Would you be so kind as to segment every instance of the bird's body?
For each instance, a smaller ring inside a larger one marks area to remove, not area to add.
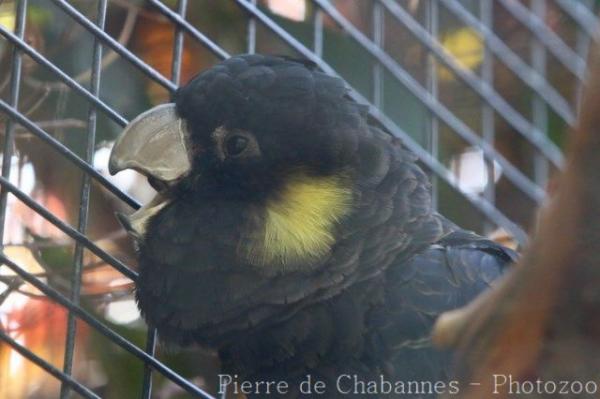
[[[189,168],[163,187],[161,203],[144,222],[144,231],[137,234],[140,262],[137,298],[143,315],[165,341],[184,345],[195,343],[219,352],[224,373],[255,381],[284,380],[291,386],[285,397],[297,397],[299,384],[309,376],[326,382],[326,396],[378,397],[374,393],[355,391],[353,379],[338,380],[347,375],[362,381],[415,381],[448,382],[449,355],[432,349],[427,337],[438,313],[466,304],[491,283],[513,257],[512,252],[453,225],[432,209],[429,182],[411,153],[404,149],[399,141],[368,123],[364,108],[347,98],[344,83],[299,62],[277,57],[250,55],[234,57],[199,75],[175,94],[176,115],[184,121]],[[406,385],[400,397],[428,396],[429,392],[406,392]],[[152,170],[136,167],[150,175]]]

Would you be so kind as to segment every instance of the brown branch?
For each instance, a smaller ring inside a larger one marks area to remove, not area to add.
[[[127,12],[126,19],[117,40],[120,44],[126,46],[130,39],[136,23],[139,11],[139,7],[127,7]],[[113,49],[109,49],[106,55],[102,57],[101,68],[104,70],[116,60],[117,60],[119,56]],[[87,82],[91,76],[91,68],[89,68],[82,72],[75,77],[75,80],[79,83]]]
[[[558,180],[558,191],[541,216],[538,232],[520,263],[494,291],[488,293],[468,307],[440,318],[434,334],[435,342],[458,347],[457,379],[461,382],[461,398],[508,397],[524,382],[596,381],[600,364],[600,225],[600,49],[596,44],[590,57],[589,81],[578,125],[572,134],[565,170]],[[547,391],[538,392],[537,388],[529,397],[548,397]],[[509,377],[518,384],[508,385]]]

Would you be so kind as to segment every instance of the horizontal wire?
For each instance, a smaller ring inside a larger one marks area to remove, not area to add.
[[[0,253],[0,262],[17,274],[25,281],[40,291],[55,302],[66,308],[103,335],[116,344],[144,362],[151,365],[157,371],[169,379],[189,393],[201,398],[210,399],[216,399],[200,388],[190,382],[175,372],[157,359],[151,356],[111,329],[102,323],[93,315],[79,306],[74,304],[66,297],[58,291],[41,281],[11,260],[4,253]]]
[[[595,37],[598,35],[599,23],[596,15],[592,12],[583,4],[579,0],[575,1],[571,0],[554,0],[555,3],[581,27],[585,30],[588,36]]]
[[[524,230],[505,215],[492,203],[486,198],[465,192],[460,187],[457,183],[455,177],[439,160],[432,156],[418,144],[418,143],[378,109],[371,105],[371,112],[384,127],[393,134],[402,139],[404,145],[416,154],[427,168],[432,171],[446,184],[454,191],[460,195],[491,222],[498,226],[503,228],[512,235],[519,244],[523,247],[528,241],[528,235]],[[358,95],[356,99],[364,99],[362,96]]]
[[[525,232],[485,199],[462,191],[457,185],[453,174],[441,163],[430,155],[401,128],[354,89],[350,87],[350,94],[356,101],[368,105],[371,116],[391,133],[401,138],[404,144],[420,158],[424,164],[490,220],[508,230],[521,244],[527,240]],[[176,373],[154,357],[149,355],[102,323],[92,315],[51,287],[46,285],[1,253],[0,260],[26,281],[69,310],[111,340],[143,361],[190,393],[203,398],[213,397]],[[542,189],[527,181],[525,176],[492,147],[479,143],[476,135],[448,110],[434,100],[417,95],[423,103],[466,140],[482,148],[487,157],[498,161],[507,173],[520,182],[514,182],[526,195],[539,202],[544,196]],[[138,208],[140,204],[115,186],[76,154],[31,121],[14,107],[0,99],[0,110],[5,111],[10,117],[47,143],[131,207]],[[6,179],[0,176],[0,184],[29,207],[130,279],[135,280],[138,273],[98,247],[84,235],[58,218]],[[147,76],[172,92],[177,86],[89,20],[65,0],[53,0],[55,4],[102,42],[143,72]],[[0,34],[37,62],[49,69],[67,85],[122,127],[128,122],[117,111],[95,96],[21,39],[0,26]],[[332,68],[247,0],[234,0],[291,46],[316,63],[327,73],[338,76]],[[0,330],[0,338],[29,360],[70,386],[84,397],[93,398],[99,397],[86,387],[42,359]],[[228,58],[229,54],[183,18],[158,0],[150,0],[151,4],[188,34],[208,48],[212,53],[222,59]],[[562,97],[558,97],[532,74],[521,68],[519,78],[528,77],[524,81],[543,96],[544,100],[568,123],[573,123],[574,119],[569,107],[561,103]],[[511,113],[514,109],[496,98],[497,93],[491,88],[483,86],[475,90],[500,113],[508,111],[508,115],[503,115],[509,123],[520,119]],[[529,134],[521,133],[553,162],[562,162],[555,151],[532,133],[536,129],[530,129]],[[564,48],[559,46],[554,49],[561,55],[553,54],[579,78],[581,71],[581,57],[569,59]],[[579,9],[568,12],[588,33],[592,35],[590,13],[585,14]],[[331,11],[335,16],[337,11],[321,0],[314,0],[322,9]],[[519,121],[517,130],[528,130],[523,121]],[[513,67],[520,66],[512,59],[507,66],[514,72]],[[353,26],[349,33],[355,36],[359,31]],[[369,50],[368,43],[357,40],[360,45]],[[371,54],[378,59],[383,55],[375,51]],[[563,8],[565,1],[555,0]],[[550,46],[552,37],[543,44]],[[340,24],[345,31],[350,25]],[[339,25],[340,19],[330,15]],[[387,68],[394,64],[381,63]],[[534,27],[526,26],[535,34]],[[594,30],[598,24],[594,17]]]
[[[14,108],[9,105],[0,98],[0,110],[6,112],[9,116],[20,124],[33,134],[48,144],[58,152],[84,172],[90,175],[100,184],[122,201],[134,209],[138,209],[140,205],[137,201],[113,184],[105,177],[66,146],[46,132]]]
[[[244,8],[248,12],[261,16],[261,22],[267,26],[271,30],[302,54],[316,63],[327,73],[337,76],[337,75],[330,66],[325,63],[318,57],[308,50],[299,42],[286,31],[273,22],[267,17],[255,6],[243,0],[236,0],[236,2]],[[491,218],[489,208],[478,201],[468,197],[470,196],[453,183],[446,177],[451,176],[450,172],[442,165],[438,165],[442,168],[432,167],[432,163],[426,161],[425,151],[417,144],[414,146],[410,146],[415,153],[428,164],[432,171],[441,177],[444,176],[444,180],[459,193],[466,198],[479,210],[483,212],[487,216]],[[123,198],[124,193],[120,192],[116,187],[108,190],[114,193],[131,206],[135,208],[139,207],[139,204],[132,199],[126,200],[128,199]],[[405,132],[399,133],[399,127],[394,124],[395,128],[395,134],[407,142],[412,139]],[[491,219],[494,223],[506,226],[509,219],[505,217],[500,217],[495,220]],[[356,91],[351,88],[354,97],[359,99],[363,103],[370,105],[371,112],[373,109],[372,105],[361,96],[356,97]],[[26,120],[26,119],[14,111],[8,110],[16,119]],[[103,104],[97,104],[98,99],[97,99],[90,95],[90,100],[94,102],[102,108]],[[44,59],[52,69],[58,69],[53,65]],[[29,128],[35,129],[34,124],[29,123]],[[14,40],[11,34],[7,34],[9,39]],[[520,235],[516,229],[509,229],[515,231],[516,235]],[[502,215],[501,212],[492,212],[497,214],[497,216]],[[81,91],[85,94],[86,90],[81,87]],[[507,219],[501,223],[499,219]],[[0,108],[4,105],[0,102]],[[27,121],[23,125],[28,126]],[[0,29],[0,33],[3,33],[1,27]],[[63,73],[59,69],[57,72]],[[109,107],[106,107],[110,110],[113,110]],[[197,37],[197,34],[192,36]],[[171,86],[170,81],[168,86]],[[127,122],[125,120],[122,124]],[[420,148],[422,151],[416,149]],[[446,173],[439,173],[443,171]],[[92,26],[93,31],[94,26]],[[120,46],[117,42],[116,44]],[[36,54],[35,50],[33,50]]]
[[[99,247],[85,235],[81,233],[71,226],[58,218],[51,212],[37,202],[5,178],[0,176],[0,185],[6,189],[27,206],[66,234],[74,240],[85,245],[87,249],[99,257],[125,276],[133,281],[137,281],[137,273],[119,260],[106,252]]]
[[[352,87],[348,86],[350,95],[354,100],[367,106],[371,117],[381,125],[391,134],[401,139],[404,145],[416,154],[427,168],[436,174],[451,188],[466,199],[469,203],[483,215],[498,226],[502,227],[512,234],[519,243],[523,244],[527,243],[527,234],[518,226],[485,199],[466,193],[457,185],[453,174],[438,160],[430,156],[430,154],[399,126],[385,115]],[[246,12],[254,15],[261,23],[303,56],[313,62],[323,71],[333,76],[339,76],[331,66],[306,47],[280,26],[263,13],[259,8],[244,0],[235,0]]]
[[[104,31],[96,26],[96,25],[82,14],[74,7],[65,0],[53,0],[54,3],[83,27],[91,33],[105,45],[109,47],[153,80],[172,92],[178,87],[165,77],[159,72],[134,54]]]
[[[415,38],[432,52],[464,82],[470,87],[486,102],[498,112],[516,131],[536,148],[557,167],[561,167],[564,161],[562,153],[558,147],[552,142],[536,127],[511,106],[489,83],[485,82],[468,69],[463,68],[441,45],[434,37],[430,34],[396,2],[391,0],[380,0],[391,14],[395,17],[412,33]]]
[[[472,144],[482,148],[488,158],[496,160],[504,170],[507,177],[510,180],[535,202],[540,204],[545,196],[544,190],[537,186],[499,153],[492,146],[485,143],[461,121],[447,110],[443,114],[447,117],[446,122],[466,140]],[[168,8],[158,0],[150,0],[152,4],[160,8],[160,10],[165,12],[170,19],[190,33],[194,37],[198,37],[202,34],[176,13]],[[560,152],[553,151],[550,147],[543,147],[543,145],[539,145],[539,149],[553,161],[557,166],[561,166],[562,160]],[[254,9],[259,12],[258,7],[249,2],[242,0],[235,0],[247,11]],[[280,32],[275,32],[289,44],[295,41],[303,47],[302,45],[289,35],[280,35],[285,31],[281,29],[274,29]],[[535,145],[539,144],[540,137],[531,137],[531,142]],[[223,57],[229,55],[223,50],[215,53]],[[274,28],[275,24],[260,20],[270,28]],[[427,106],[432,99],[427,98],[420,98]],[[520,124],[521,129],[525,130],[524,124]],[[460,194],[467,195],[461,189]],[[427,91],[423,89],[423,97]],[[337,74],[331,72],[330,73],[337,76]],[[291,45],[297,49],[297,46]],[[314,61],[314,57],[310,57]]]
[[[216,56],[221,59],[225,59],[230,57],[229,53],[219,46],[205,35],[194,27],[183,17],[176,12],[172,10],[158,0],[149,0],[150,4],[154,6],[164,15],[194,38],[204,45]]]
[[[549,84],[545,78],[526,63],[513,51],[488,27],[483,24],[459,2],[446,0],[442,0],[441,3],[448,10],[466,24],[477,30],[484,40],[487,46],[506,67],[510,70],[526,85],[536,92],[560,117],[570,125],[575,124],[575,115],[568,102]]]
[[[531,32],[555,58],[574,75],[581,80],[585,80],[586,61],[573,50],[551,29],[550,29],[540,17],[533,13],[519,1],[501,1],[500,4],[530,32]]]
[[[437,116],[464,140],[482,150],[487,159],[495,160],[502,168],[505,176],[510,181],[532,200],[540,204],[545,197],[545,191],[536,184],[495,149],[491,144],[486,142],[473,131],[461,120],[436,99],[431,96],[420,84],[388,55],[384,50],[379,48],[335,9],[329,1],[319,0],[313,0],[318,6],[367,51],[373,56],[377,58],[385,68],[432,112]]]
[[[79,382],[69,375],[64,373],[16,341],[9,335],[0,329],[0,340],[4,341],[28,360],[45,371],[71,387],[76,392],[85,398],[94,399],[100,399],[100,396],[97,395],[87,387]]]
[[[17,36],[0,25],[0,34],[4,36],[8,41],[19,48],[37,62],[48,69],[62,80],[64,84],[71,88],[77,93],[83,96],[94,105],[105,113],[114,121],[121,126],[125,126],[128,121],[112,108],[97,97],[92,94],[86,89],[47,59],[43,55]]]

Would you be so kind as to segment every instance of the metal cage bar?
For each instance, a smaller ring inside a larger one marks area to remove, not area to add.
[[[520,78],[523,83],[538,93],[555,112],[569,124],[573,124],[575,120],[573,112],[567,101],[538,73],[530,67],[513,51],[491,30],[485,26],[466,9],[460,2],[445,0],[441,3],[455,15],[464,22],[477,30],[484,38],[486,44],[498,59],[504,63],[513,72]]]
[[[19,276],[26,282],[32,285],[57,303],[63,306],[76,315],[76,316],[90,325],[96,330],[121,347],[140,359],[146,364],[151,366],[165,376],[194,396],[209,399],[215,399],[203,390],[188,381],[176,373],[165,365],[130,342],[99,321],[91,314],[77,305],[72,303],[69,299],[53,288],[44,283],[18,265],[7,258],[4,254],[0,254],[0,261]]]
[[[256,43],[257,37],[256,26],[256,22],[253,18],[249,18],[247,28],[247,52],[250,54],[254,54],[256,51]],[[250,0],[252,1],[255,6],[256,4],[256,0]]]
[[[480,197],[466,194],[457,185],[451,172],[436,159],[432,158],[417,142],[394,122],[375,107],[363,96],[355,90],[350,87],[350,95],[357,101],[369,106],[369,112],[371,116],[392,134],[402,139],[405,145],[418,156],[426,167],[433,172],[453,190],[464,195],[464,199],[468,202],[483,215],[495,224],[504,228],[512,234],[518,242],[525,244],[527,234],[500,211],[486,200]],[[308,49],[286,31],[279,26],[258,8],[244,0],[235,0],[240,6],[262,23],[272,32],[285,41],[303,56],[315,63],[325,72],[337,76],[336,72],[322,59]],[[149,0],[153,2],[158,0]]]
[[[436,203],[439,185],[444,184],[484,217],[486,232],[501,226],[520,243],[526,243],[527,236],[523,229],[496,206],[495,168],[500,167],[505,178],[533,203],[541,203],[545,197],[544,187],[551,167],[561,167],[563,160],[561,151],[549,138],[547,121],[551,111],[568,124],[574,124],[579,98],[566,99],[552,84],[546,73],[549,53],[580,82],[585,76],[585,61],[590,38],[594,36],[598,23],[590,8],[590,2],[572,2],[564,0],[532,0],[530,9],[514,0],[484,0],[478,4],[477,16],[458,0],[425,0],[423,22],[410,11],[408,3],[385,0],[371,0],[370,33],[366,34],[330,0],[311,0],[312,22],[310,48],[269,14],[266,1],[255,0],[231,0],[246,17],[244,49],[249,53],[256,52],[259,27],[317,65],[324,73],[340,76],[326,59],[327,30],[332,23],[368,56],[371,91],[364,94],[348,84],[350,97],[367,106],[372,121],[404,142],[405,146],[416,154],[431,176]],[[66,0],[52,0],[53,4],[93,37],[90,86],[85,88],[25,40],[28,0],[17,0],[15,33],[0,25],[0,35],[12,46],[8,101],[0,99],[0,110],[6,117],[0,184],[0,239],[4,239],[4,229],[8,199],[13,197],[71,238],[75,242],[69,295],[64,295],[0,251],[0,266],[12,270],[21,280],[37,289],[68,312],[66,341],[62,371],[0,329],[0,339],[28,360],[60,381],[62,399],[74,392],[86,398],[100,397],[72,376],[77,322],[83,322],[143,363],[141,398],[152,398],[154,376],[160,374],[194,397],[213,398],[209,394],[177,373],[157,358],[156,348],[157,338],[156,330],[148,325],[144,348],[138,347],[80,306],[84,250],[88,250],[124,276],[135,282],[137,273],[120,260],[101,248],[87,236],[92,183],[97,183],[117,199],[133,209],[139,208],[140,203],[112,183],[92,166],[99,117],[105,117],[122,127],[129,121],[114,107],[100,98],[103,46],[170,93],[177,89],[182,79],[183,56],[187,39],[197,43],[221,60],[230,56],[218,41],[188,20],[189,9],[197,3],[179,0],[172,7],[159,0],[148,0],[147,4],[174,27],[170,79],[106,32],[105,25],[109,0],[97,0],[97,12],[93,21]],[[16,128],[24,128],[74,165],[82,174],[77,223],[72,227],[10,181],[10,173]],[[62,85],[84,100],[88,106],[84,155],[78,155],[19,109],[24,56],[43,67]],[[440,129],[447,126],[453,135],[483,151],[488,178],[481,196],[465,192],[447,165],[440,161]],[[464,69],[439,39],[441,12],[448,12],[479,35],[484,45],[480,72]],[[384,112],[388,76],[417,99],[430,118],[424,131],[426,144],[422,145]],[[460,82],[468,87],[480,101],[481,123],[474,129],[449,109],[440,98],[438,71],[440,64],[448,68]],[[395,24],[401,26],[426,52],[425,84],[421,82],[386,50],[386,29]],[[535,151],[534,177],[530,177],[496,147],[496,123],[500,120],[507,122]],[[495,32],[493,23],[494,7],[502,7],[532,35],[530,64],[508,47]],[[531,118],[526,117],[505,99],[494,84],[494,63],[497,59],[533,92]],[[572,48],[544,22],[545,8],[551,2],[571,18],[578,28],[576,47]]]
[[[531,123],[510,105],[489,83],[478,78],[476,74],[460,66],[454,58],[446,52],[441,44],[423,28],[396,2],[389,0],[381,0],[393,16],[401,21],[405,27],[411,31],[416,39],[428,48],[431,52],[436,57],[465,83],[490,106],[509,123],[528,141],[556,166],[560,167],[563,161],[562,154],[555,144],[548,140],[541,130]],[[435,8],[439,7],[436,2]]]
[[[11,106],[16,108],[18,104],[20,88],[22,63],[22,55],[19,48],[14,47],[13,52],[11,68],[11,77],[10,98],[9,102]],[[13,121],[11,120],[6,124],[5,133],[5,139],[2,157],[1,175],[5,178],[9,178],[11,164],[11,160],[13,153],[14,138]],[[22,41],[24,37],[27,9],[27,0],[23,0],[19,4],[16,16],[15,37]],[[0,238],[4,237],[4,230],[7,202],[7,193],[5,189],[0,190]],[[0,241],[0,247],[4,244]]]
[[[425,7],[426,15],[425,28],[426,34],[434,40],[438,37],[439,23],[439,5],[437,1],[428,0]],[[426,83],[427,89],[434,100],[437,101],[439,88],[438,83],[437,69],[438,67],[437,60],[434,54],[428,52],[427,63],[427,79]],[[429,153],[435,158],[439,158],[439,123],[438,118],[432,116],[429,126],[429,138],[427,144]],[[437,178],[434,176],[431,177],[432,191],[432,200],[436,209],[438,208],[439,194],[439,190]],[[384,2],[386,9],[397,18],[396,14],[391,10],[395,7],[390,6],[389,2]]]
[[[595,37],[598,33],[598,21],[596,17],[582,2],[576,1],[575,2],[567,0],[554,0],[557,5],[561,7],[563,11],[569,15],[579,26],[583,28],[589,37]]]
[[[58,379],[64,384],[68,385],[72,389],[85,398],[92,399],[100,399],[100,396],[97,395],[92,391],[78,382],[69,375],[63,372],[44,360],[28,349],[25,346],[21,345],[0,329],[0,340],[4,341],[24,357]]]
[[[117,259],[100,248],[83,234],[77,230],[61,220],[26,194],[20,190],[4,177],[0,177],[0,186],[15,196],[27,206],[48,221],[67,235],[73,239],[84,244],[86,248],[110,265],[125,276],[133,281],[137,280],[137,273]]]
[[[571,49],[554,31],[547,27],[543,21],[544,15],[540,12],[545,6],[546,2],[540,2],[532,7],[531,11],[526,8],[523,4],[515,1],[504,1],[499,3],[530,32],[535,36],[541,46],[550,51],[558,61],[570,71],[575,76],[582,81],[585,77],[585,60],[579,56],[579,54]],[[537,70],[536,65],[532,67]]]
[[[496,133],[494,109],[485,101],[482,105],[482,117],[481,126],[482,124],[483,137],[490,145],[494,145]],[[495,205],[496,199],[495,180],[495,171],[496,167],[493,160],[486,160],[487,176],[487,183],[484,189],[483,196],[493,205]],[[490,88],[493,84],[493,56],[489,48],[485,46],[484,51],[481,69],[481,78]],[[480,2],[480,19],[483,25],[490,28],[493,22],[493,9],[494,5],[493,0],[484,0]],[[492,232],[493,226],[486,222],[486,229]]]
[[[157,71],[119,43],[113,38],[88,19],[75,8],[65,0],[53,0],[53,2],[67,14],[104,44],[120,55],[141,71],[147,76],[170,91],[174,91],[177,87],[169,80]]]
[[[493,147],[481,140],[476,133],[446,107],[427,93],[426,89],[419,84],[410,74],[399,65],[386,53],[374,46],[372,42],[345,18],[326,0],[314,0],[325,12],[353,38],[358,42],[370,53],[380,61],[384,67],[432,112],[434,116],[438,117],[463,139],[472,145],[480,148],[486,157],[496,160],[502,167],[508,179],[518,187],[526,195],[536,202],[541,202],[544,196],[544,191],[533,182]]]
[[[77,231],[85,235],[87,230],[89,214],[91,187],[92,180],[90,175],[84,173],[82,177]],[[79,304],[80,300],[83,266],[83,252],[85,247],[80,242],[76,242],[73,259],[73,270],[71,278],[71,301],[75,304]],[[72,375],[74,357],[76,330],[76,319],[73,313],[69,312],[67,323],[67,332],[63,365],[63,372],[67,375]],[[90,88],[90,93],[95,97],[99,97],[101,73],[102,47],[99,41],[95,38],[92,58]],[[96,144],[97,112],[93,106],[89,104],[87,127],[85,157],[84,162],[91,164]],[[96,23],[100,29],[104,29],[107,9],[107,0],[98,0]],[[71,386],[63,381],[60,394],[61,399],[66,399],[69,395]]]
[[[2,100],[0,100],[0,109],[6,113],[10,118],[15,120],[29,131],[48,144],[83,171],[91,176],[100,184],[125,203],[135,209],[140,207],[139,203],[134,199],[118,188],[86,162],[59,141],[53,137],[15,109]]]
[[[85,98],[104,112],[114,121],[124,127],[128,121],[112,108],[108,105],[94,96],[86,89],[56,66],[23,40],[7,30],[4,27],[0,26],[0,34],[2,35],[10,42],[41,65],[45,67],[55,74],[63,83]]]
[[[531,46],[532,58],[532,66],[545,77],[547,64],[547,55],[546,51],[549,46],[545,46],[539,36],[546,37],[539,32],[534,39]],[[547,127],[548,113],[546,105],[538,95],[534,95],[532,99],[532,116],[533,124],[541,131],[547,131]],[[534,180],[542,187],[546,186],[550,173],[550,166],[546,159],[537,152],[534,156]],[[546,12],[545,2],[537,0],[533,0],[531,4],[532,13],[539,22],[543,18]],[[514,6],[506,6],[507,8]]]

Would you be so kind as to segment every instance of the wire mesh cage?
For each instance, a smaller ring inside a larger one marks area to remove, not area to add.
[[[126,122],[155,103],[166,102],[172,92],[198,72],[233,54],[254,52],[283,54],[312,60],[322,71],[345,78],[355,101],[368,105],[371,119],[415,152],[431,178],[437,209],[461,226],[522,245],[535,220],[536,211],[552,188],[552,174],[561,167],[563,142],[576,118],[580,88],[585,78],[587,50],[595,32],[597,1],[537,0],[365,0],[236,0],[224,1],[96,0],[6,0],[0,3],[0,125],[2,153],[0,228],[3,246],[0,270],[0,397],[158,397],[212,397],[219,366],[215,356],[200,349],[172,350],[158,345],[155,331],[147,329],[136,308],[132,293],[136,276],[135,253],[113,212],[131,212],[152,195],[152,188],[135,172],[109,177],[106,164],[110,147]]]

